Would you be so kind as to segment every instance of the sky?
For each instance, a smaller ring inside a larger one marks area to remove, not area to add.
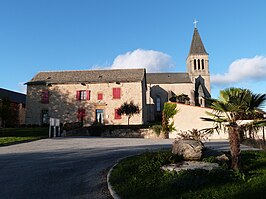
[[[266,93],[266,0],[222,0],[218,1],[202,0],[115,0],[0,0],[0,87],[19,92],[25,92],[26,88],[24,84],[40,71],[77,70],[95,69],[145,67],[148,72],[186,72],[186,61],[192,38],[194,27],[193,20],[198,20],[197,27],[206,50],[209,54],[209,62],[211,77],[211,91],[212,97],[217,98],[220,90],[230,87],[248,88],[257,93]]]

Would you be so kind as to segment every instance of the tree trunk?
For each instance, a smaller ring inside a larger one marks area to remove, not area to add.
[[[129,127],[129,122],[130,118],[128,115],[128,125]]]
[[[239,129],[237,125],[236,125],[229,127],[229,136],[230,148],[232,161],[231,166],[231,168],[235,170],[239,170],[240,168],[240,144],[239,133]]]

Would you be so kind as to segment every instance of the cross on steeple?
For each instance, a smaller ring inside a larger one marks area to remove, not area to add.
[[[197,23],[199,22],[195,19],[193,23],[194,24],[194,28],[197,28]]]

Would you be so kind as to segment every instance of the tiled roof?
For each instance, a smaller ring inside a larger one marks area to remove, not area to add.
[[[145,69],[113,69],[111,70],[86,70],[68,71],[64,71],[44,72],[40,72],[36,75],[28,82],[25,84],[36,84],[63,83],[97,83],[120,82],[138,82],[144,80],[145,80],[145,73],[146,73]]]
[[[192,40],[190,48],[189,55],[198,54],[203,55],[207,55],[208,53],[206,51],[200,36],[198,31],[196,27],[194,30],[194,31]]]
[[[148,73],[146,74],[147,82],[147,83],[152,84],[167,84],[184,83],[192,83],[189,77],[189,74],[187,73]]]
[[[3,98],[7,98],[12,102],[21,103],[25,104],[26,102],[26,95],[24,94],[12,91],[0,88],[0,99]]]

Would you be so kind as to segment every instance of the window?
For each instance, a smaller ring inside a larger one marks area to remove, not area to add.
[[[42,110],[41,114],[41,118],[42,124],[48,124],[49,122],[49,117],[48,110]]]
[[[117,109],[115,109],[115,119],[121,119],[122,118],[121,115],[119,115],[117,111],[119,110]]]
[[[80,91],[76,91],[76,100],[90,100],[90,90],[78,90]]]
[[[159,112],[161,111],[161,99],[158,95],[156,98],[156,111]]]
[[[194,59],[194,70],[196,70],[197,69],[196,64],[196,59]]]
[[[78,109],[77,118],[78,120],[83,122],[85,115],[85,109],[84,108],[80,108]]]
[[[121,88],[113,88],[113,99],[120,99],[121,97]]]
[[[47,91],[42,91],[41,98],[41,103],[48,104],[49,102],[49,91],[45,90]]]
[[[200,59],[198,59],[198,70],[200,70]]]
[[[202,70],[204,70],[204,59],[201,60],[202,64]]]
[[[98,100],[102,100],[103,98],[103,93],[98,93],[98,97],[97,98]]]

